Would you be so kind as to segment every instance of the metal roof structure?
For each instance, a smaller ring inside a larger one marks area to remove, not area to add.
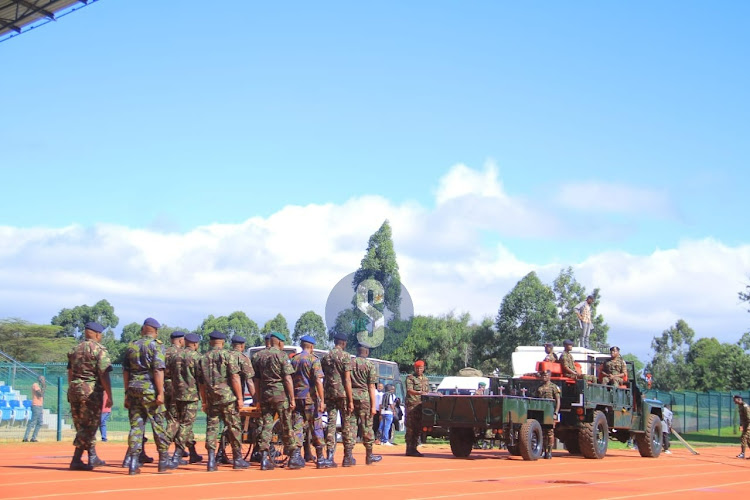
[[[0,41],[3,41],[69,14],[99,0],[0,0]]]

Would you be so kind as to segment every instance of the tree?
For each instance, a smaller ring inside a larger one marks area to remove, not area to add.
[[[364,281],[370,277],[383,284],[385,297],[382,305],[392,313],[394,318],[400,318],[401,284],[398,265],[392,239],[392,231],[388,220],[385,220],[379,229],[369,239],[367,249],[359,268],[355,273],[352,284],[354,291]]]
[[[746,291],[742,291],[738,292],[739,299],[744,302],[747,302],[749,306],[750,304],[750,285],[746,285]],[[748,312],[750,312],[750,309],[748,309]]]
[[[566,338],[575,341],[580,337],[580,330],[579,321],[574,309],[579,303],[585,300],[588,295],[585,288],[575,278],[572,267],[562,269],[553,283],[553,288],[558,315],[557,327],[547,341],[560,345]],[[593,348],[600,349],[607,346],[607,335],[609,327],[604,321],[602,316],[595,313],[599,304],[599,289],[597,288],[590,294],[595,298],[592,307],[592,331],[590,339],[590,343]]]
[[[492,357],[496,358],[500,368],[508,373],[510,367],[511,353],[520,345],[539,345],[549,338],[554,338],[557,325],[557,312],[554,291],[540,281],[536,273],[532,271],[519,281],[513,289],[503,299],[496,320],[497,340],[496,349]]]
[[[274,318],[266,322],[261,330],[261,334],[264,336],[269,333],[276,331],[277,332],[282,333],[288,338],[290,335],[288,324],[284,316],[279,312]]]
[[[239,335],[245,338],[248,345],[256,345],[260,344],[259,326],[242,311],[236,311],[227,316],[215,317],[211,315],[204,319],[199,329],[199,331],[203,337],[207,337],[214,330],[220,331],[226,335],[228,341],[235,335]]]
[[[105,329],[117,327],[119,319],[115,314],[113,306],[106,300],[102,299],[93,306],[83,305],[77,306],[71,309],[64,308],[55,316],[51,319],[51,324],[63,327],[60,336],[80,338],[85,328],[86,323],[92,321],[99,322]]]
[[[316,341],[316,347],[321,348],[325,348],[328,343],[328,338],[324,322],[321,316],[313,311],[307,311],[301,315],[295,324],[294,331],[292,335],[292,340],[297,344],[302,336],[309,335],[313,337]]]
[[[20,362],[31,363],[67,362],[67,354],[77,343],[72,337],[59,338],[60,326],[40,325],[35,324],[16,318],[0,320],[0,344],[2,351]]]
[[[716,338],[699,338],[691,347],[687,356],[687,362],[692,373],[692,383],[690,389],[698,391],[727,391],[735,389],[745,390],[750,380],[750,357],[736,344],[720,343]]]
[[[623,360],[627,361],[632,362],[634,367],[634,371],[636,375],[640,374],[643,370],[645,366],[643,362],[634,354],[629,353],[622,355]]]
[[[501,363],[496,357],[497,353],[496,344],[497,334],[494,328],[494,320],[490,317],[485,317],[480,324],[474,326],[472,337],[472,366],[488,374],[496,373],[499,370]]]
[[[654,351],[653,358],[646,368],[653,374],[653,387],[660,390],[682,390],[692,387],[692,372],[687,363],[687,355],[692,345],[695,333],[684,320],[680,319],[672,327],[663,331],[661,335],[653,338],[651,346]]]

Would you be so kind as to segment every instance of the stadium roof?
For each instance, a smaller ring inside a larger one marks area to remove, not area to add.
[[[0,41],[12,37],[63,16],[89,4],[93,3],[98,0],[0,0]]]

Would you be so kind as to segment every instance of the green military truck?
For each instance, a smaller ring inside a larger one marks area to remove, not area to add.
[[[563,377],[558,363],[537,363],[537,370],[550,369],[552,373],[552,380],[561,390],[561,406],[559,420],[555,426],[555,435],[571,454],[579,454],[591,459],[601,459],[606,455],[609,439],[626,442],[632,433],[641,456],[655,458],[660,455],[662,447],[662,402],[645,398],[637,385],[633,364],[627,361],[628,377],[622,386],[603,385],[595,379],[598,366],[604,361],[600,355],[585,363],[591,366],[589,370],[592,381]],[[508,389],[508,394],[534,394],[542,381],[535,373],[511,379]]]
[[[522,456],[524,460],[538,460],[543,454],[543,430],[548,429],[553,425],[555,405],[554,400],[525,397],[494,395],[457,395],[433,393],[422,396],[422,413],[423,437],[443,436],[447,433],[453,455],[462,458],[469,456],[476,442],[484,439],[489,430],[494,439],[504,442],[507,448]]]

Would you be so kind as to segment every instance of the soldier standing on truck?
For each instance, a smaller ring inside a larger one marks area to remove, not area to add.
[[[605,362],[602,368],[602,384],[609,385],[619,386],[623,384],[626,377],[626,373],[627,369],[626,364],[620,355],[620,349],[616,346],[611,346],[610,351],[611,359]]]
[[[733,399],[735,403],[738,407],[740,420],[741,438],[741,453],[736,457],[742,459],[746,458],[745,452],[749,444],[750,446],[750,406],[744,402],[742,397],[739,395],[735,395]]]
[[[559,414],[561,401],[560,390],[557,386],[551,382],[551,370],[546,370],[541,373],[543,384],[537,389],[536,398],[555,399],[555,409],[553,417],[553,421],[556,422]],[[553,426],[545,431],[543,440],[544,452],[543,459],[551,459],[551,447],[554,440],[554,422]]]
[[[594,301],[594,296],[589,295],[586,299],[575,306],[574,310],[579,320],[579,324],[581,329],[581,336],[579,340],[579,347],[589,348],[589,338],[593,327],[592,320],[591,305]]]
[[[408,376],[406,380],[406,404],[407,408],[406,419],[406,432],[405,436],[406,446],[406,456],[422,457],[423,455],[417,449],[417,443],[421,432],[422,422],[422,408],[421,395],[429,393],[429,382],[427,378],[424,374],[425,364],[423,360],[419,360],[414,363],[414,374]]]

